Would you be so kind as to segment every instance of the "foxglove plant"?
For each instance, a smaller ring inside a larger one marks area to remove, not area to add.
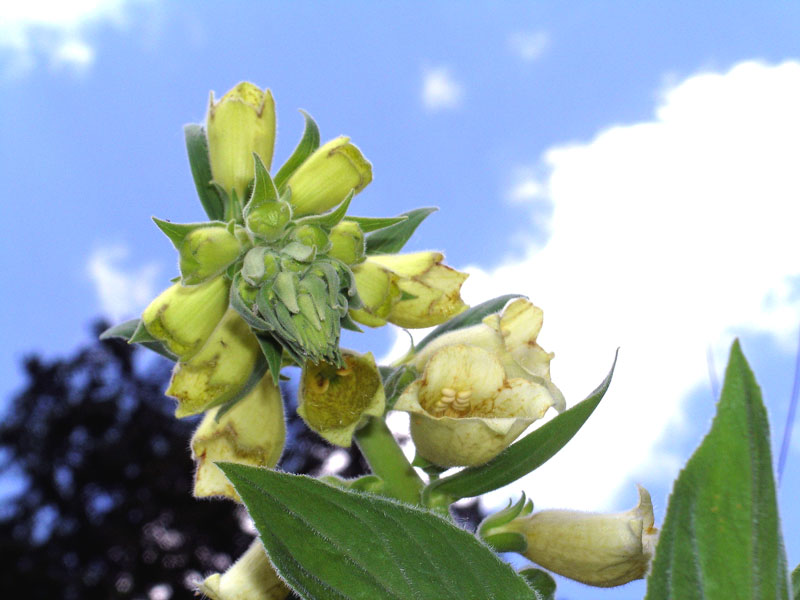
[[[261,536],[225,574],[210,574],[197,590],[216,600],[279,599],[293,590],[303,598],[554,598],[555,580],[539,568],[516,572],[492,552],[517,552],[554,573],[599,587],[622,585],[651,573],[647,598],[743,597],[788,598],[789,591],[772,479],[767,426],[759,392],[737,344],[733,349],[718,416],[711,433],[678,479],[660,540],[648,492],[640,487],[640,505],[626,513],[603,515],[553,510],[536,512],[526,498],[486,518],[475,537],[453,525],[449,505],[509,485],[549,460],[576,434],[607,392],[611,373],[587,399],[569,408],[550,376],[551,354],[537,343],[544,312],[524,297],[508,295],[468,308],[459,294],[467,275],[445,265],[442,252],[400,253],[418,226],[435,209],[421,208],[388,218],[351,215],[354,198],[372,182],[372,165],[344,135],[321,145],[318,127],[307,113],[301,142],[280,168],[272,170],[276,121],[272,93],[242,82],[216,102],[212,94],[206,124],[185,127],[190,166],[207,221],[181,224],[153,219],[178,252],[178,277],[136,318],[104,333],[142,345],[176,362],[166,394],[177,400],[176,417],[204,414],[190,446],[196,464],[195,497],[223,497],[245,505]],[[334,445],[346,447],[356,441],[373,473],[354,480],[302,477],[275,471],[286,436],[279,380],[292,368],[300,369],[297,411],[309,428]],[[372,353],[362,354],[341,347],[341,330],[385,326],[388,322],[404,328],[435,328],[393,365],[377,365]],[[384,421],[391,410],[409,412],[417,458],[410,464]],[[556,416],[515,442],[524,431],[548,414]],[[729,469],[727,458],[741,462]]]

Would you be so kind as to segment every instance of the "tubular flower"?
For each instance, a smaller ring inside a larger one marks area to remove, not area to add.
[[[308,361],[304,367],[298,393],[298,413],[309,427],[331,443],[349,448],[354,431],[366,422],[367,416],[379,416],[383,414],[385,405],[385,395],[379,372],[371,353],[360,355],[350,351],[343,352],[344,368],[326,363],[314,364]]]
[[[368,326],[380,326],[389,322],[407,328],[423,328],[440,324],[468,308],[460,296],[460,288],[468,275],[442,264],[444,257],[441,253],[432,251],[406,254],[372,255],[353,269],[357,287],[364,307],[350,312],[353,319]]]
[[[246,189],[254,176],[253,153],[257,153],[268,169],[271,164],[273,155],[276,126],[275,104],[270,91],[261,89],[249,82],[241,82],[215,103],[212,94],[207,117],[208,148],[211,168],[214,179],[229,195],[233,189],[240,200],[244,198]]]
[[[440,466],[473,466],[485,463],[509,445],[532,423],[543,416],[551,406],[563,411],[563,398],[549,379],[549,362],[552,357],[535,344],[541,324],[541,311],[526,300],[519,299],[510,304],[501,316],[491,314],[482,324],[445,334],[434,340],[412,359],[412,363],[424,375],[407,387],[395,404],[394,409],[409,412],[411,416],[411,434],[419,455]]]
[[[505,531],[523,534],[527,547],[522,553],[529,559],[547,569],[583,583],[600,587],[615,587],[646,576],[656,545],[659,531],[655,528],[651,498],[646,489],[638,485],[639,503],[635,508],[619,514],[600,514],[566,510],[545,510],[515,519],[501,529]]]
[[[284,447],[286,431],[283,412],[283,405],[279,388],[273,382],[268,373],[246,396],[223,415],[219,416],[220,407],[207,412],[192,438],[191,444],[192,456],[197,466],[194,484],[194,497],[225,496],[239,502],[238,495],[225,476],[214,463],[223,461],[254,466],[275,467]]]
[[[258,342],[248,326],[234,309],[228,309],[219,324],[199,351],[188,360],[176,364],[166,394],[179,400],[175,415],[179,418],[198,413],[223,403],[231,399],[243,388],[251,374],[261,353]]]
[[[212,600],[282,600],[288,596],[290,591],[278,576],[271,564],[259,539],[255,539],[245,553],[223,574],[215,573],[205,579],[196,590]]]

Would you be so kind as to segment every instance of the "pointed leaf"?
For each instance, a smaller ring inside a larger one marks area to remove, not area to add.
[[[616,356],[614,363],[605,379],[589,397],[551,420],[507,448],[493,459],[483,465],[467,468],[451,476],[431,482],[423,491],[423,499],[434,504],[447,503],[452,499],[477,496],[504,486],[533,471],[555,455],[580,429],[595,409],[609,387],[616,362]],[[435,501],[437,497],[443,499],[439,502]]]
[[[401,223],[407,220],[408,216],[388,217],[384,218],[378,217],[368,217],[346,216],[345,220],[354,222],[358,224],[363,233],[369,233]]]
[[[141,319],[133,319],[112,327],[104,331],[98,338],[102,340],[113,338],[120,338],[132,343],[136,343],[174,362],[178,361],[178,357],[171,352],[159,341],[148,341],[136,342],[132,340],[140,326]]]
[[[279,190],[283,191],[285,184],[294,172],[320,145],[320,135],[318,127],[311,116],[303,110],[300,110],[305,120],[305,127],[303,135],[300,141],[290,157],[286,162],[279,170],[274,179],[275,183]]]
[[[387,254],[399,252],[423,220],[439,208],[427,207],[413,210],[402,214],[401,216],[406,216],[407,219],[394,225],[382,229],[366,236],[366,251],[367,255],[376,254]]]
[[[279,384],[283,350],[279,342],[270,334],[257,334],[256,337],[258,341],[275,385],[278,386]]]
[[[672,492],[648,583],[646,600],[724,598],[788,599],[790,587],[776,501],[768,421],[760,390],[737,341],[732,346],[724,384],[711,429],[679,475]]]
[[[279,574],[304,598],[324,600],[339,598],[370,600],[424,598],[463,600],[467,598],[498,598],[532,599],[535,595],[522,578],[471,535],[432,513],[380,497],[336,488],[311,478],[228,463],[217,463],[235,487],[254,521],[271,560]]]
[[[297,220],[297,224],[315,224],[330,229],[340,222],[344,218],[355,192],[351,190],[342,202],[333,210],[327,213],[320,215],[314,215]]]
[[[196,189],[202,205],[210,220],[221,220],[224,215],[224,208],[223,201],[216,189],[211,183],[213,177],[211,170],[207,139],[204,127],[198,124],[189,124],[184,126],[185,139],[190,166]]]
[[[267,202],[278,201],[278,192],[268,171],[259,155],[253,152],[255,177],[251,195],[249,197],[245,210],[245,215],[253,209]]]
[[[415,346],[415,351],[419,351],[432,341],[443,334],[452,331],[468,327],[482,322],[485,317],[491,314],[499,312],[510,300],[521,297],[519,294],[509,294],[492,299],[472,307],[456,316],[448,321],[438,326],[432,331]]]
[[[157,226],[170,240],[176,249],[180,250],[184,240],[187,235],[196,229],[214,224],[209,222],[193,223],[181,224],[159,219],[155,217],[151,217],[153,221]]]

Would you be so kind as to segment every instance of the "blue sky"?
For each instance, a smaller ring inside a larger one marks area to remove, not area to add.
[[[325,139],[347,133],[374,164],[375,180],[352,206],[363,215],[395,214],[420,205],[442,208],[421,227],[408,249],[445,249],[449,264],[472,272],[464,293],[473,303],[501,293],[524,292],[546,312],[541,344],[556,353],[552,377],[574,403],[601,381],[620,345],[619,370],[608,397],[574,444],[522,485],[538,505],[621,511],[635,502],[634,480],[650,488],[661,520],[672,480],[707,428],[714,409],[705,355],[711,349],[720,379],[728,347],[738,335],[765,391],[776,452],[786,417],[800,316],[800,238],[797,234],[800,148],[800,4],[774,2],[680,3],[379,3],[242,2],[222,3],[92,0],[55,4],[39,0],[5,8],[0,30],[0,217],[0,265],[7,281],[1,309],[0,390],[4,398],[22,383],[18,361],[27,352],[66,353],[88,339],[87,323],[102,313],[118,319],[134,316],[176,272],[174,250],[148,219],[152,215],[184,222],[202,218],[185,157],[181,125],[204,119],[209,89],[221,94],[243,78],[273,89],[280,128],[275,162],[287,156],[301,133],[300,107],[314,115]],[[800,563],[800,513],[792,503],[800,490],[800,440],[794,440],[780,497],[791,564]],[[606,593],[563,583],[563,597],[641,598],[642,584]],[[400,351],[393,331],[347,342],[380,355]]]

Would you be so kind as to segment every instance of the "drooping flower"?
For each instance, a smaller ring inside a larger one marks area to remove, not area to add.
[[[259,539],[255,539],[245,553],[223,574],[215,573],[206,578],[198,587],[198,591],[212,600],[282,600],[288,596],[290,591],[276,573]]]
[[[511,303],[501,315],[489,315],[482,324],[445,334],[434,340],[410,361],[423,375],[406,388],[393,408],[409,412],[411,417],[411,432],[418,454],[433,463],[442,466],[473,466],[485,463],[509,445],[532,423],[543,416],[550,406],[563,411],[563,398],[549,379],[549,362],[552,357],[535,343],[541,325],[541,311],[526,300],[520,299]]]

